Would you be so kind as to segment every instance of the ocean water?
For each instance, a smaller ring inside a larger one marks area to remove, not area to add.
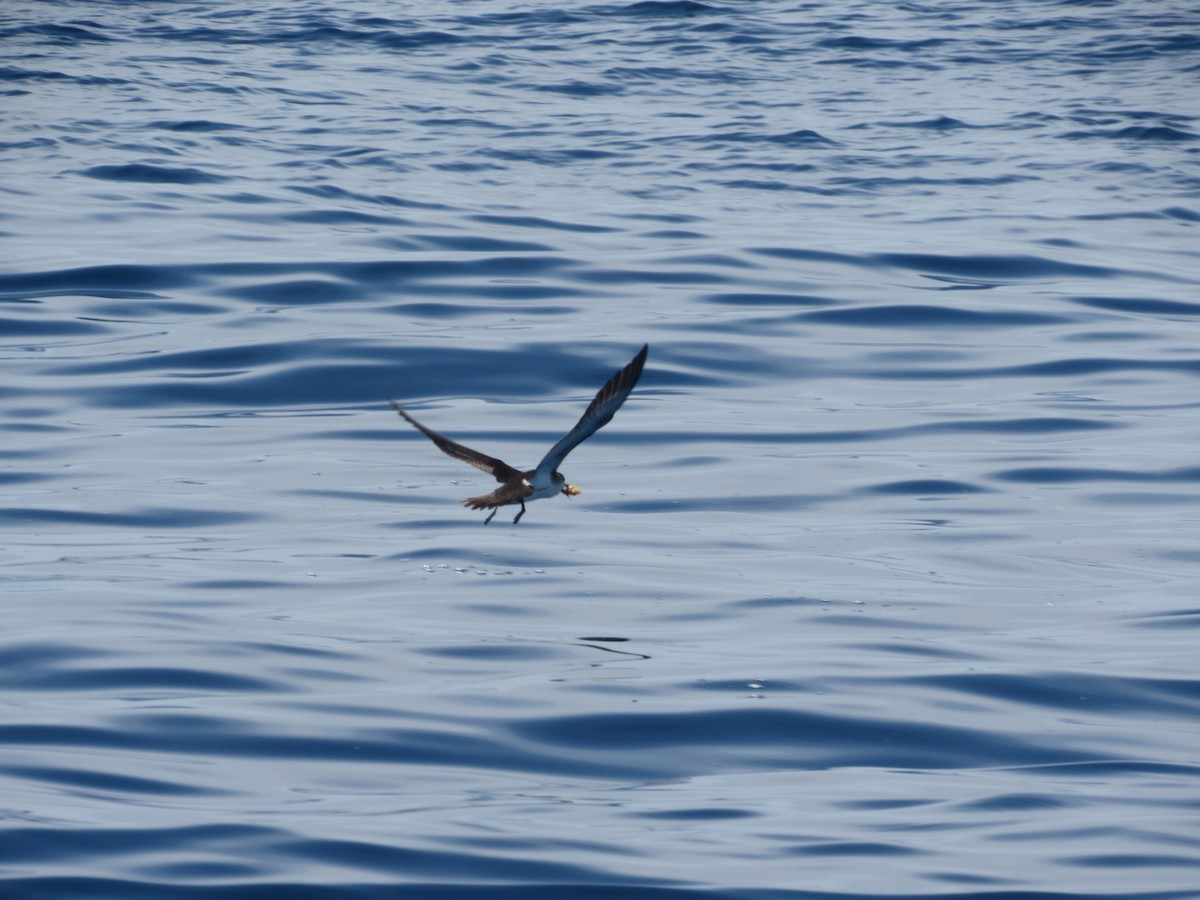
[[[0,16],[0,534],[0,896],[7,898],[738,898],[1195,898],[1200,889],[1200,15],[1184,2],[692,2],[217,3],[12,0]],[[641,384],[615,419],[562,466],[583,495],[536,502],[516,527],[506,507],[489,526],[457,501],[495,486],[396,417],[389,397],[450,438],[530,467],[644,341],[651,353]]]

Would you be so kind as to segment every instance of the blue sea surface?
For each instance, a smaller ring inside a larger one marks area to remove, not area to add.
[[[0,894],[2,898],[809,900],[817,898],[1195,898],[1200,896],[1200,20],[1194,3],[1129,0],[916,3],[650,0],[631,3],[12,1],[0,17],[0,597]],[[650,361],[630,401],[561,467],[583,492],[485,518],[458,501],[493,489],[489,476],[443,454],[388,406],[393,398],[429,427],[520,467],[532,466],[645,341]]]

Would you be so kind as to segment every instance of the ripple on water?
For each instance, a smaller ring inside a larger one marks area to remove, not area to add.
[[[6,100],[5,265],[0,274],[0,520],[6,625],[0,648],[3,897],[546,898],[1191,897],[1195,895],[1197,505],[1194,198],[1194,16],[1184,6],[1113,1],[1082,14],[1018,16],[985,5],[632,3],[608,5],[425,4],[251,5],[234,13],[201,0],[153,17],[142,4],[94,4],[69,23],[11,3],[0,86]],[[585,493],[485,527],[456,503],[490,478],[437,452],[386,405],[394,397],[452,438],[527,466],[577,419],[601,382],[647,340],[651,364],[621,415],[567,460]]]

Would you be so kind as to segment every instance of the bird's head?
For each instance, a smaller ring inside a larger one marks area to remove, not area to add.
[[[576,496],[582,493],[581,489],[577,485],[571,484],[565,484],[562,489],[562,493],[568,496]]]

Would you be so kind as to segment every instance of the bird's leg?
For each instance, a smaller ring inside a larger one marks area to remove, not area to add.
[[[521,501],[521,510],[516,516],[513,521],[514,525],[518,523],[523,515],[525,514],[526,509],[525,505],[523,501]]]
[[[494,517],[499,507],[494,507],[491,512],[489,516],[485,519],[484,524],[487,525]]]

